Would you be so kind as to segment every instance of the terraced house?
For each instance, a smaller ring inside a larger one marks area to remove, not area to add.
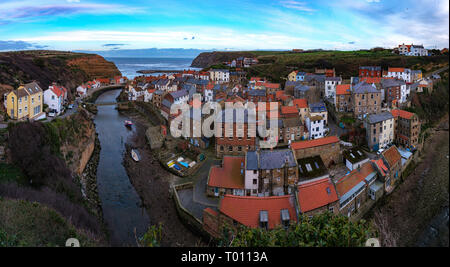
[[[36,82],[26,84],[22,85],[16,90],[14,90],[4,95],[5,101],[5,107],[6,107],[8,116],[13,119],[18,120],[30,119],[37,120],[45,117],[45,113],[43,111],[43,91]]]
[[[398,109],[395,109],[390,112],[394,116],[395,122],[395,139],[396,143],[403,147],[412,148],[416,147],[419,141],[419,135],[421,126],[420,121],[417,115],[413,113]]]
[[[354,116],[361,119],[365,114],[373,114],[379,112],[381,109],[381,91],[377,90],[375,86],[364,82],[360,82],[353,87],[352,94],[352,103]]]
[[[387,146],[387,145],[392,143],[394,140],[394,118],[390,112],[383,112],[376,114],[372,114],[366,117],[364,124],[366,131],[366,138],[368,145],[371,150],[376,151]]]

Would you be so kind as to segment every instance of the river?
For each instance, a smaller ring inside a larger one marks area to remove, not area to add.
[[[98,193],[102,203],[103,217],[109,231],[110,237],[110,242],[112,246],[135,246],[136,244],[134,229],[136,229],[136,236],[139,237],[145,232],[149,224],[149,219],[146,211],[142,208],[141,201],[130,181],[124,166],[123,165],[123,154],[125,150],[125,143],[135,130],[129,130],[124,126],[124,122],[127,118],[119,114],[113,105],[107,106],[98,106],[98,112],[94,120],[101,147],[100,157],[97,172]],[[96,103],[115,102],[121,90],[112,90],[102,94],[97,98]]]

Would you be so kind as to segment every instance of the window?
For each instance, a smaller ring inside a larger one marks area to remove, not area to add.
[[[233,151],[233,147],[231,146],[230,145],[228,149],[230,153],[231,152]]]
[[[257,170],[253,170],[253,174],[257,174]]]
[[[253,184],[256,185],[257,183],[257,179],[253,179]]]
[[[334,207],[329,207],[329,209],[328,209],[330,213],[333,213],[334,211]]]
[[[32,96],[31,101],[31,103],[34,104],[34,98]]]

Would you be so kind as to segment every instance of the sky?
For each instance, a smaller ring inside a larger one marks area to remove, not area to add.
[[[176,0],[155,1],[151,0],[23,0],[0,0],[0,50],[48,49],[72,51],[77,50],[93,50],[164,48],[186,48],[228,50],[313,49],[357,50],[378,47],[392,48],[402,43],[422,44],[427,48],[439,48],[448,47],[449,39],[449,2],[445,0],[316,0],[312,1],[288,0],[192,0],[188,1]]]

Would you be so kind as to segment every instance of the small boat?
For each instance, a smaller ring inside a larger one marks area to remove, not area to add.
[[[182,169],[176,164],[173,165],[173,166],[176,170],[180,171]]]
[[[189,168],[189,165],[186,163],[182,161],[180,161],[179,164],[186,168]]]
[[[138,151],[134,149],[132,149],[131,152],[131,156],[133,159],[133,160],[137,162],[140,161],[140,157]]]
[[[125,120],[125,122],[124,122],[126,127],[130,127],[134,124],[130,121],[128,120]]]

